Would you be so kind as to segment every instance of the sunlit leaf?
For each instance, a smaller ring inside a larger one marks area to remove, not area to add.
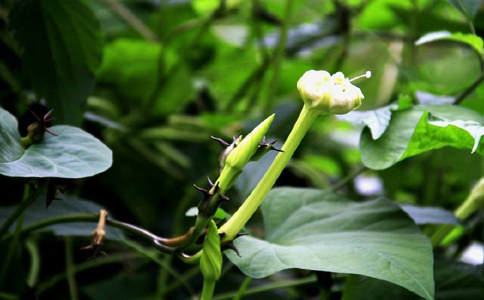
[[[385,169],[406,158],[431,150],[449,146],[466,149],[484,154],[484,148],[478,143],[483,132],[482,125],[482,117],[478,114],[465,108],[447,105],[419,105],[407,110],[394,112],[390,124],[379,140],[373,140],[369,129],[365,128],[362,133],[360,141],[360,149],[363,163],[371,169]]]
[[[394,203],[382,199],[357,203],[348,201],[339,195],[317,190],[289,188],[279,188],[270,192],[262,206],[265,229],[265,240],[248,237],[242,237],[235,240],[235,245],[239,250],[241,257],[231,251],[225,252],[231,261],[235,264],[247,275],[254,278],[266,277],[284,269],[294,268],[341,273],[360,274],[388,281],[406,288],[427,299],[433,299],[433,255],[429,240],[419,230],[411,219]]]

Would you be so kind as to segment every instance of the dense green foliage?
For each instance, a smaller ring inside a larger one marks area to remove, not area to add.
[[[5,0],[0,3],[0,233],[0,299],[187,299],[203,295],[201,299],[243,299],[484,299],[484,163],[484,116],[484,5],[482,0],[248,0]],[[277,155],[291,155],[298,143],[282,148],[304,104],[295,85],[306,70],[341,71],[350,78],[372,71],[372,78],[355,81],[365,96],[361,108],[344,115],[323,115],[294,127],[296,140],[307,134],[255,215],[238,210],[259,182],[269,191],[272,186],[263,176]],[[249,234],[233,240],[222,231],[230,227]],[[238,213],[252,216],[249,223],[226,223],[229,218],[240,220]],[[100,220],[100,209],[108,210],[108,220]],[[229,142],[221,147],[211,136]]]

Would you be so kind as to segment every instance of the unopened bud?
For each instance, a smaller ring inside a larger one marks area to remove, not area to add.
[[[214,281],[218,280],[221,274],[222,263],[223,261],[221,251],[220,242],[220,238],[217,227],[213,219],[209,224],[206,236],[205,237],[203,247],[203,252],[200,261],[200,269],[202,273],[205,280]]]
[[[247,135],[229,154],[226,159],[225,164],[242,172],[242,170],[256,152],[259,147],[260,143],[267,132],[274,118],[274,114],[273,114],[262,122]]]

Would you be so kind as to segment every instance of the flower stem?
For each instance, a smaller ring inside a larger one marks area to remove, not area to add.
[[[213,294],[215,287],[216,281],[212,280],[204,280],[202,294],[200,300],[211,300],[213,296]]]
[[[282,148],[283,152],[279,153],[264,176],[247,199],[232,217],[219,230],[220,233],[224,233],[223,240],[232,240],[236,235],[245,225],[260,205],[273,186],[294,153],[303,138],[313,122],[317,117],[319,113],[304,106],[291,132]]]

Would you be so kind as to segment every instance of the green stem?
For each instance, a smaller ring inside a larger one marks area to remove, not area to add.
[[[369,169],[365,166],[360,166],[358,169],[339,182],[330,189],[333,192],[335,192],[342,188],[346,185],[348,184],[355,178],[359,175]]]
[[[187,282],[188,281],[200,272],[200,270],[199,266],[196,266],[186,272],[182,275],[182,279]],[[162,296],[167,294],[176,289],[182,284],[180,281],[175,281],[171,283],[164,289]]]
[[[202,293],[200,300],[211,300],[213,296],[213,294],[215,287],[216,281],[210,280],[204,280],[203,288]]]
[[[300,279],[290,280],[279,282],[277,282],[263,286],[256,287],[248,289],[245,293],[246,296],[270,291],[278,289],[299,286],[317,282],[316,276],[309,276],[311,277]],[[231,299],[236,295],[238,291],[236,292],[232,292],[218,295],[212,298],[214,300],[220,300]]]
[[[463,203],[456,209],[454,213],[457,219],[461,220],[465,220],[475,212],[480,209],[484,207],[484,177],[474,187],[469,195]],[[431,241],[433,246],[437,246],[441,244],[449,234],[453,231],[455,227],[450,225],[440,225],[437,229],[431,236]]]
[[[31,288],[35,287],[38,281],[40,269],[41,261],[40,254],[38,246],[37,241],[32,238],[31,238],[26,241],[26,247],[30,255],[31,259],[30,267],[29,272],[27,278],[27,286]]]
[[[134,259],[145,259],[138,254],[134,253],[120,253],[118,254],[113,254],[106,257],[106,258],[94,260],[90,260],[80,264],[73,266],[73,272],[77,273],[91,269],[97,267],[108,264],[118,263],[129,260]],[[60,282],[68,277],[66,272],[62,272],[53,276],[51,276],[48,280],[43,282],[37,286],[37,292],[39,296],[46,291],[56,286]]]
[[[282,25],[281,31],[276,49],[274,56],[273,65],[273,75],[270,82],[269,86],[269,90],[268,97],[264,110],[266,113],[271,110],[272,104],[273,99],[275,94],[275,90],[279,79],[279,75],[283,56],[285,51],[287,41],[289,22],[293,8],[294,0],[286,0],[285,13],[284,21]]]
[[[17,295],[7,293],[3,292],[0,291],[0,299],[7,300],[15,300],[19,299]]]
[[[303,108],[295,125],[282,148],[283,152],[279,153],[264,176],[247,199],[231,218],[219,230],[220,233],[225,233],[224,240],[232,240],[237,235],[260,205],[273,186],[292,156],[311,125],[318,116],[318,112],[308,109],[305,105]]]
[[[43,185],[39,186],[36,191],[28,196],[27,199],[24,199],[14,212],[10,216],[5,222],[0,229],[0,239],[3,237],[10,227],[15,221],[34,201],[38,199],[43,192],[48,183],[48,179]]]
[[[127,245],[143,255],[150,259],[164,269],[183,285],[192,296],[195,294],[191,287],[175,269],[174,269],[161,258],[158,256],[159,254],[158,252],[154,252],[144,248],[136,243],[126,240],[125,243]]]
[[[457,97],[453,104],[455,105],[459,105],[461,103],[476,90],[479,86],[484,80],[484,72],[464,91],[458,98]]]
[[[240,287],[233,299],[234,300],[240,300],[244,295],[246,291],[252,280],[252,278],[248,276],[247,276]]]
[[[66,270],[68,282],[69,289],[70,299],[75,300],[79,300],[78,291],[75,275],[74,265],[73,254],[72,256],[73,250],[73,241],[71,236],[67,236],[65,240],[65,252],[66,266]]]
[[[354,297],[355,288],[356,288],[359,278],[359,276],[355,274],[349,274],[346,280],[343,291],[343,295],[341,299],[342,300],[352,300]]]
[[[12,241],[10,242],[6,257],[5,257],[0,274],[0,288],[2,288],[4,283],[5,276],[8,270],[9,265],[15,252],[19,239],[22,228],[23,221],[25,216],[24,210],[22,210],[18,219]],[[22,204],[26,202],[29,198],[29,186],[27,183],[24,188],[24,192],[23,197]]]

